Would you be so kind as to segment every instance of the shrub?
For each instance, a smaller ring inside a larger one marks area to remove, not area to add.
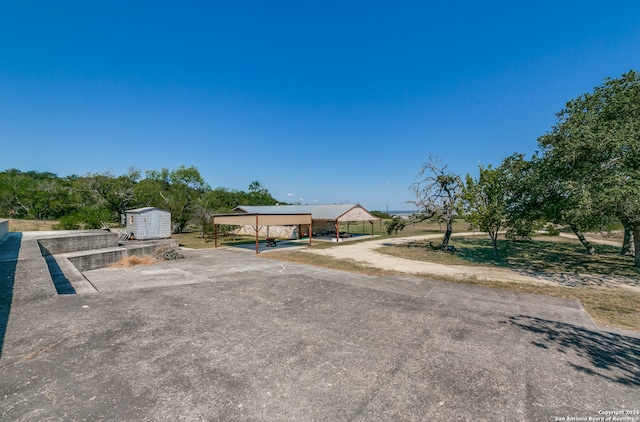
[[[545,229],[550,236],[557,236],[560,234],[560,230],[556,228],[553,224],[549,223],[545,228]]]

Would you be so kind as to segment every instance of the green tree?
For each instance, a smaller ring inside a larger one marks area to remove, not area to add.
[[[205,192],[202,197],[202,201],[203,207],[216,213],[229,213],[234,208],[240,204],[238,201],[239,198],[238,191],[222,187],[218,187],[218,188]]]
[[[274,205],[279,202],[273,198],[268,190],[258,181],[254,181],[249,184],[248,191],[245,197],[245,202],[237,205],[253,205],[257,206],[266,205]]]
[[[535,230],[542,227],[547,220],[544,211],[544,196],[542,187],[538,184],[537,165],[537,156],[527,161],[523,154],[514,154],[504,159],[500,166],[504,188],[506,192],[505,202],[505,226],[507,230],[505,236],[509,241],[517,241],[530,240]]]
[[[562,210],[577,228],[576,222],[587,227],[603,226],[614,216],[629,226],[633,234],[635,246],[635,265],[640,267],[640,161],[640,75],[633,70],[616,79],[608,78],[591,93],[585,94],[567,103],[565,107],[558,115],[558,123],[538,141],[543,150],[543,160],[550,183],[557,193],[556,198],[567,206]]]
[[[489,234],[492,241],[494,260],[499,261],[497,241],[499,232],[506,222],[506,206],[508,197],[504,180],[504,175],[499,168],[494,168],[490,165],[486,168],[479,166],[479,175],[476,180],[470,175],[466,174],[466,181],[461,194],[460,208],[466,221],[470,223],[470,229],[477,229]]]
[[[98,174],[93,174],[88,176],[90,190],[95,194],[97,203],[103,204],[110,214],[110,220],[117,221],[124,213],[128,209],[134,207],[135,201],[135,187],[140,177],[140,172],[131,167],[126,175],[119,176],[115,176],[109,172]]]
[[[196,167],[192,166],[187,168],[183,165],[176,169],[171,171],[165,168],[158,171],[147,171],[145,180],[141,181],[140,186],[137,187],[136,192],[138,202],[145,206],[153,206],[167,210],[171,212],[175,232],[182,232],[194,214],[196,209],[195,205],[209,188]]]
[[[11,169],[0,173],[0,212],[4,215],[16,218],[43,219],[56,218],[69,210],[69,191],[63,180],[59,179],[55,174],[48,172],[37,172],[33,171],[25,172],[15,169]]]

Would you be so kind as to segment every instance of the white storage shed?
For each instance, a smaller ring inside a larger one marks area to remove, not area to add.
[[[172,233],[171,224],[171,213],[154,207],[146,207],[135,209],[125,211],[127,234],[133,234],[134,239],[140,240],[155,239],[170,238]]]

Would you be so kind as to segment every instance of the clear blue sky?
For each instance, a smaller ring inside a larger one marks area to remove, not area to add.
[[[369,209],[407,209],[406,201],[412,198],[408,188],[430,153],[441,158],[453,172],[477,174],[478,165],[496,164],[515,151],[531,155],[537,148],[537,138],[551,128],[565,103],[601,84],[604,78],[640,68],[640,2],[634,1],[368,1],[79,1],[1,1],[0,5],[0,170],[49,171],[61,176],[109,171],[120,176],[132,166],[142,171],[195,165],[210,186],[246,190],[250,182],[258,179],[278,200],[317,203],[357,202]]]

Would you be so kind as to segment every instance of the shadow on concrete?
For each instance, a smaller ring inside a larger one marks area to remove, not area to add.
[[[13,295],[18,257],[22,239],[22,233],[11,233],[6,236],[4,240],[0,242],[0,358],[2,355],[4,340],[8,323],[9,316],[13,299]]]
[[[539,341],[532,341],[533,345],[546,349],[555,349],[562,353],[572,352],[576,355],[587,360],[591,364],[587,366],[568,362],[574,369],[589,375],[601,377],[611,381],[630,386],[640,386],[640,338],[638,338],[603,332],[597,332],[573,325],[522,315],[509,318],[509,323],[540,336]]]
[[[67,278],[54,257],[55,256],[49,255],[43,255],[45,260],[55,288],[59,295],[76,294],[75,290],[68,278]]]
[[[53,283],[57,293],[60,295],[72,294],[76,294],[76,292],[68,278],[67,278],[54,257],[51,253],[42,243],[38,242],[39,249],[45,261]]]

